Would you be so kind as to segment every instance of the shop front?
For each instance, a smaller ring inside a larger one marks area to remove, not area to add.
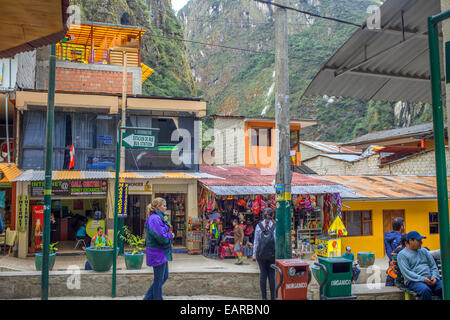
[[[272,184],[274,176],[263,172],[257,168],[226,167],[226,172],[223,168],[219,170],[209,167],[203,170],[224,179],[199,179],[199,214],[202,219],[203,232],[202,237],[202,251],[205,256],[225,258],[234,256],[233,251],[233,231],[232,220],[237,219],[244,231],[244,245],[243,252],[244,256],[252,256],[254,231],[258,223],[263,220],[262,213],[266,207],[271,207],[276,212],[275,190]],[[292,250],[293,256],[302,256],[315,254],[326,256],[341,256],[339,236],[329,234],[330,227],[337,217],[341,216],[342,211],[339,191],[343,190],[342,186],[329,183],[325,181],[309,177],[296,173],[292,173],[292,203],[291,207],[292,225]],[[334,243],[333,250],[317,250],[321,243]]]
[[[73,250],[78,229],[86,222],[86,234],[91,238],[96,234],[98,227],[106,228],[105,219],[107,210],[108,180],[101,178],[97,179],[69,179],[52,181],[52,201],[51,210],[52,218],[50,239],[51,243],[59,242],[58,249],[63,250]],[[44,205],[43,201],[44,191],[44,180],[39,180],[17,181],[18,209],[19,257],[24,257],[28,254],[40,251],[43,238]]]

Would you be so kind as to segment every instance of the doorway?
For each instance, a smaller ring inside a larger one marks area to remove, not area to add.
[[[128,202],[128,214],[125,220],[125,224],[131,232],[132,234],[142,236],[144,233],[144,226],[146,219],[146,209],[147,205],[151,203],[151,195],[129,195]]]
[[[393,220],[398,217],[403,217],[401,218],[405,219],[405,212],[404,208],[399,210],[383,210],[383,231],[385,232],[389,232],[393,230],[392,225]],[[405,222],[405,230],[406,228],[406,220]],[[384,249],[384,253],[386,251],[385,247]],[[383,246],[384,248],[384,244],[383,242]]]
[[[160,197],[166,200],[167,206],[167,210],[170,211],[169,222],[172,226],[174,235],[173,245],[180,247],[186,247],[186,204],[185,200],[187,195],[180,193],[158,193],[154,196]]]

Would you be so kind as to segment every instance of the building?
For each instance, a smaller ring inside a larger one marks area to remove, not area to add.
[[[120,181],[128,185],[127,212],[124,223],[135,234],[142,235],[146,216],[145,207],[155,197],[163,197],[167,199],[176,238],[175,245],[186,246],[185,226],[188,217],[197,217],[197,181],[200,176],[197,157],[199,130],[198,119],[206,114],[206,103],[197,98],[143,96],[142,84],[151,75],[151,69],[140,62],[141,35],[146,31],[137,27],[84,22],[80,25],[72,25],[63,40],[56,45],[57,49],[53,163],[52,184],[52,211],[57,221],[57,241],[74,241],[76,231],[82,221],[86,219],[88,235],[93,236],[98,226],[104,226],[107,235],[112,239],[114,224],[114,199],[117,129],[125,107],[126,125],[132,127],[151,128],[156,130],[132,130],[127,132],[137,134],[153,134],[156,138],[156,147],[152,149],[125,148],[123,159],[124,167],[120,174]],[[15,160],[23,174],[15,178],[18,210],[13,214],[18,226],[18,256],[22,258],[38,249],[42,234],[38,221],[43,211],[43,192],[48,66],[49,48],[45,47],[19,58],[16,84],[21,89],[11,93],[15,109],[16,125],[14,129],[17,145]],[[71,149],[75,151],[73,168],[69,169],[71,161]],[[100,214],[103,219],[95,220],[95,214]],[[127,67],[123,66],[126,54]]]
[[[437,201],[436,178],[432,176],[384,176],[380,175],[340,176],[325,175],[319,178],[344,186],[349,189],[341,191],[343,221],[347,228],[348,236],[342,238],[342,245],[351,247],[353,252],[374,252],[376,258],[382,258],[384,254],[384,232],[392,231],[392,220],[399,216],[405,218],[405,227],[407,232],[414,230],[427,237],[422,243],[432,251],[440,248]]]
[[[431,175],[435,175],[434,143],[433,128],[432,123],[427,123],[421,125],[373,132],[357,138],[352,141],[342,144],[346,148],[366,148],[365,152],[361,154],[325,153],[317,154],[302,162],[320,175]],[[448,155],[448,148],[446,152]]]
[[[214,139],[215,161],[215,165],[223,165],[253,167],[274,167],[276,166],[275,118],[255,118],[239,116],[233,116],[213,115],[214,123]],[[300,120],[290,119],[290,133],[291,155],[296,166],[301,166],[300,145],[300,130],[317,123],[313,120]]]

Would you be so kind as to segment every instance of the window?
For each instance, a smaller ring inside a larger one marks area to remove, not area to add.
[[[194,164],[194,157],[195,137],[199,136],[194,133],[195,128],[194,123],[194,118],[190,117],[185,117],[167,118],[145,115],[129,115],[127,118],[127,125],[134,127],[158,128],[161,130],[152,132],[147,130],[139,130],[134,133],[143,134],[155,134],[158,148],[152,149],[140,149],[126,148],[126,154],[125,167],[127,171],[178,170],[198,170],[198,164]],[[190,135],[190,141],[183,142],[183,136],[177,141],[172,141],[172,133],[178,129],[184,129],[188,131]],[[186,143],[190,143],[191,150],[183,150],[176,154],[180,163],[176,163],[172,158],[172,150],[181,142]]]
[[[68,169],[70,158],[70,148],[73,142],[75,152],[75,170],[114,170],[115,164],[115,147],[117,118],[111,115],[94,113],[81,113],[55,112],[54,122],[53,151],[52,166],[54,170],[63,170]],[[46,112],[34,110],[25,112],[23,118],[23,137],[22,148],[23,152],[22,165],[22,169],[44,169],[45,140],[46,120]]]
[[[254,146],[271,146],[272,144],[272,129],[270,128],[252,128],[250,129],[251,133],[251,145]]]
[[[438,212],[430,212],[429,215],[429,226],[430,234],[439,234],[439,216]]]
[[[365,236],[372,235],[372,220],[371,211],[343,211],[343,221],[347,229],[348,236]]]
[[[299,147],[300,135],[300,130],[295,130],[290,132],[290,142],[291,150],[295,149],[295,150],[299,151]]]

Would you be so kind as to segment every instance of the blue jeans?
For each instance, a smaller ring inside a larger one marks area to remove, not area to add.
[[[359,268],[355,267],[353,269],[353,277],[352,281],[353,280],[356,282],[358,279],[359,275],[361,271]]]
[[[411,282],[408,284],[408,288],[415,292],[418,296],[419,296],[420,300],[432,300],[432,295],[436,295],[441,297],[442,299],[442,280],[438,280],[435,286],[431,287],[426,284],[427,283],[421,282]]]
[[[168,266],[168,262],[163,263],[163,264],[156,266],[153,267],[154,273],[154,280],[152,284],[147,292],[144,297],[143,300],[163,300],[162,295],[162,287],[168,278],[169,274]]]

